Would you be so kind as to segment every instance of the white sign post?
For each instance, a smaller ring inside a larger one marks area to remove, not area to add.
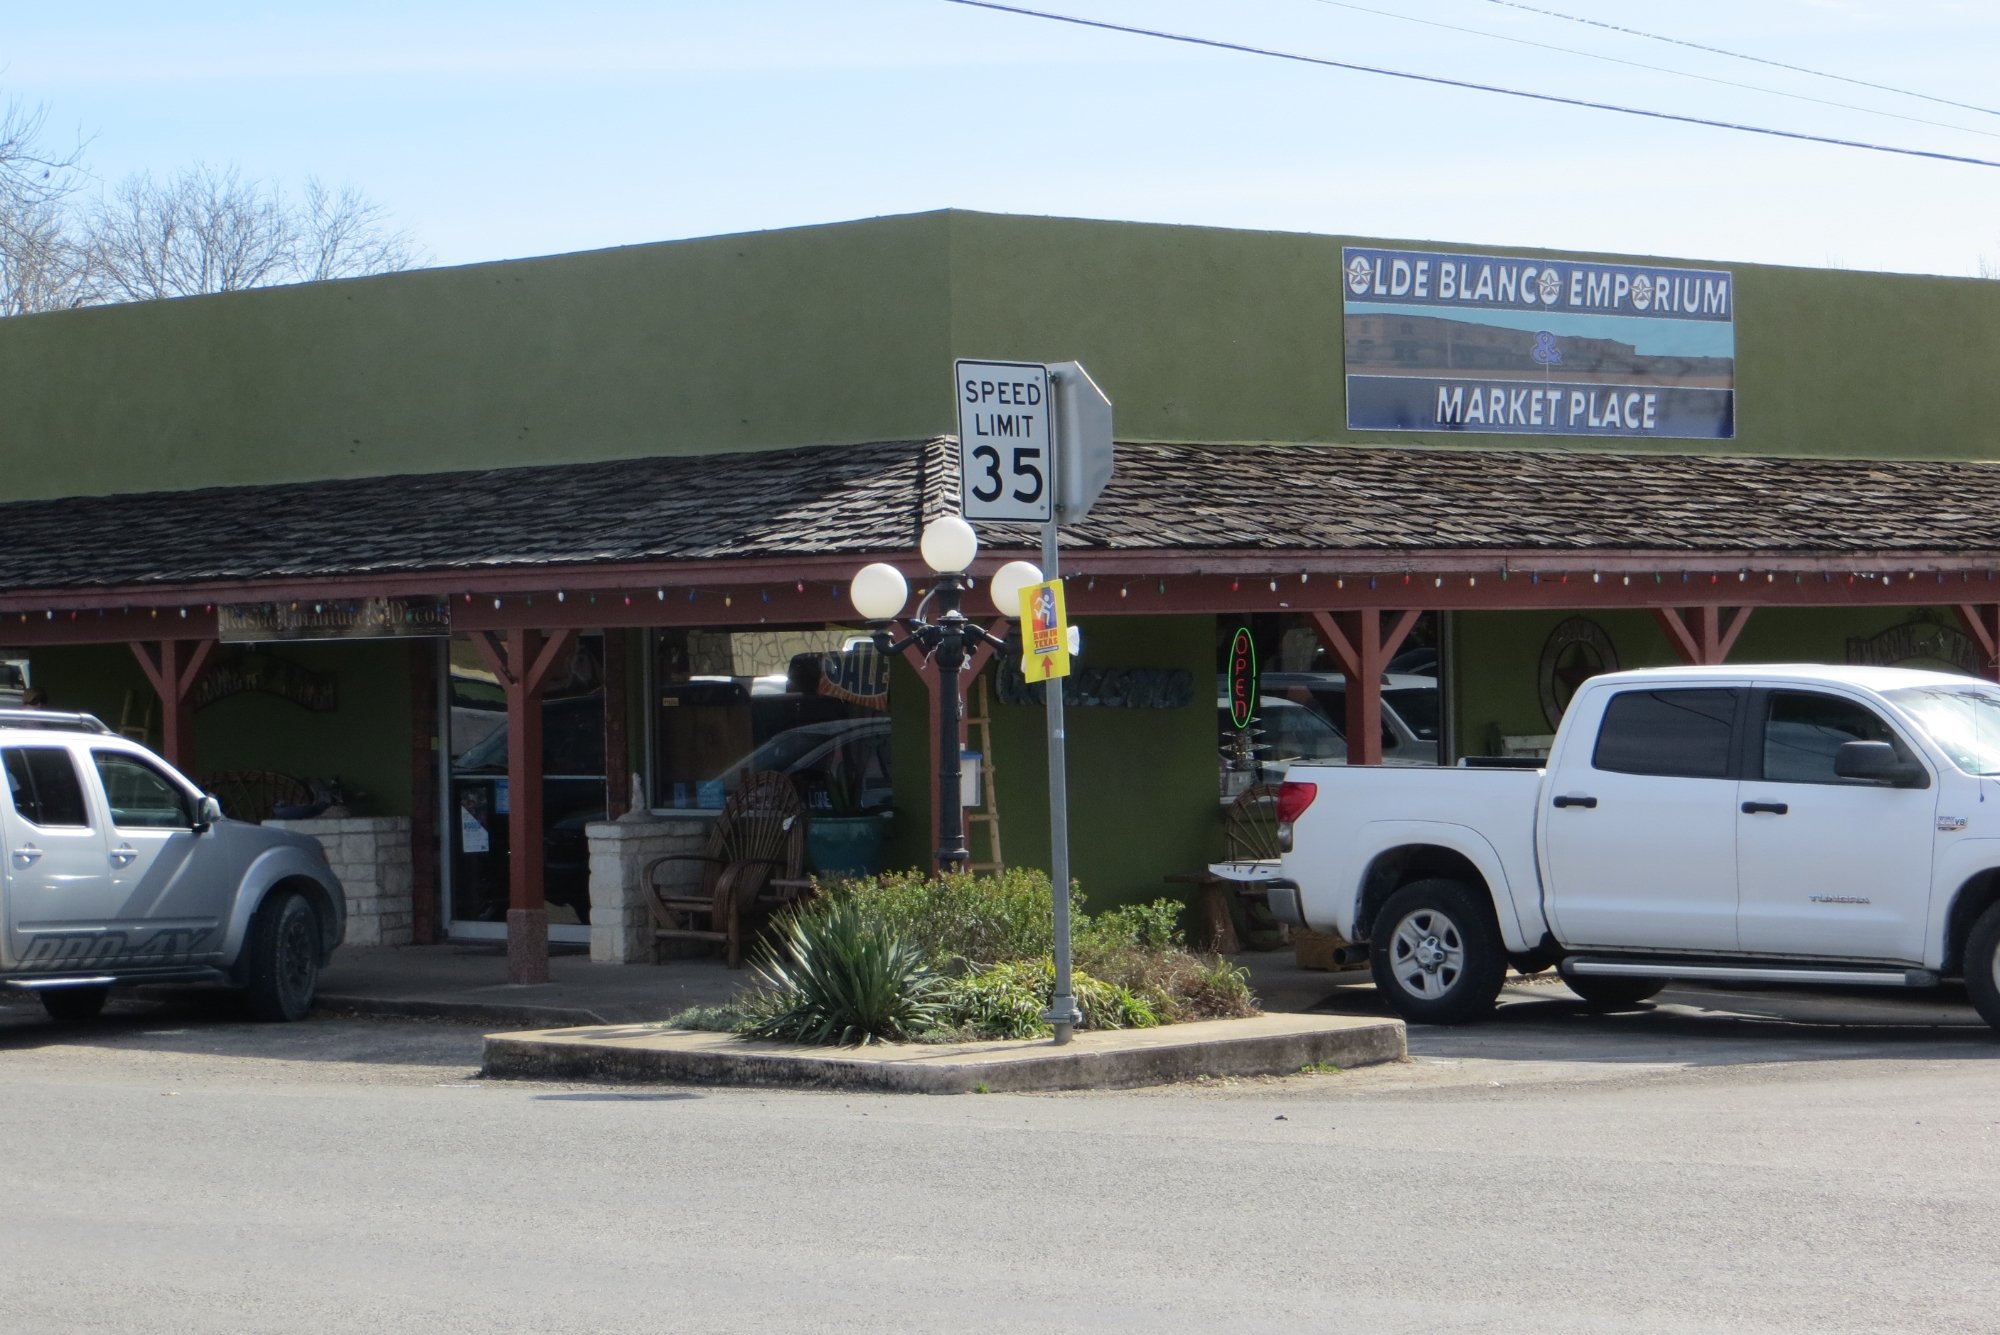
[[[1054,519],[1055,480],[1052,432],[1053,409],[1049,368],[1042,364],[956,360],[955,381],[961,457],[962,516],[967,520],[1049,523]]]

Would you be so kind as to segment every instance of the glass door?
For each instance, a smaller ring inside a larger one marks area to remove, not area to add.
[[[511,848],[508,734],[503,690],[468,636],[456,635],[449,640],[445,706],[443,858],[450,933],[461,938],[505,938]],[[566,661],[554,665],[543,701],[543,824],[535,850],[543,858],[544,888],[552,941],[588,942],[589,910],[587,824],[606,818],[602,635],[580,635]]]

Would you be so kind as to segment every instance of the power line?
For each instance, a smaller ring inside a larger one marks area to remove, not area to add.
[[[1488,2],[1523,11],[1709,53],[1895,94],[1990,115],[2000,115],[2000,110],[1953,100],[1857,78],[1815,70],[1781,61],[1750,55],[1692,41],[1648,32],[1595,19],[1572,15],[1510,0],[1488,0]]]
[[[1938,151],[1901,147],[1600,102],[1361,64],[1034,9],[987,0],[947,0],[953,3],[1103,30],[1151,37],[1163,40],[1296,62],[1576,107],[1863,150],[2000,169],[2000,161]]]
[[[1874,108],[1820,98],[1766,86],[1652,64],[1483,29],[1405,14],[1342,0],[1314,0],[1320,4],[1445,30],[1707,83],[1815,104],[1820,106],[2000,139],[2000,133]]]

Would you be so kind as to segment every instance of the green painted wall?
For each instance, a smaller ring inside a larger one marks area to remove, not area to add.
[[[1543,647],[1554,627],[1574,614],[1595,621],[1609,636],[1622,668],[1676,666],[1682,663],[1650,612],[1638,611],[1460,613],[1454,615],[1453,668],[1460,754],[1494,754],[1499,734],[1546,734],[1551,732],[1538,695],[1538,670]],[[1849,662],[1848,639],[1870,636],[1921,617],[1956,631],[1949,607],[1931,608],[1784,608],[1755,610],[1730,655],[1731,664],[1819,662]],[[1942,666],[1929,660],[1912,666]]]
[[[1919,457],[2000,458],[1992,422],[2000,419],[2000,282],[1737,265],[1738,439],[1723,443],[1346,432],[1342,393],[1340,237],[944,212],[0,320],[0,499],[908,438],[955,430],[948,366],[954,356],[1083,361],[1117,405],[1117,431],[1125,439],[1324,442]],[[1463,248],[1523,255],[1547,253],[1472,240]]]
[[[1081,623],[1087,663],[1105,667],[1188,668],[1197,685],[1194,705],[1167,711],[1088,707],[1066,709],[1071,869],[1090,903],[1098,908],[1183,894],[1164,877],[1194,871],[1213,859],[1220,836],[1213,697],[1204,691],[1214,676],[1213,620],[1207,617],[1091,618]],[[1050,858],[1045,709],[996,703],[991,710],[1003,853],[1008,865],[1048,869]],[[898,826],[890,852],[895,865],[924,865],[933,846],[927,782],[935,762],[929,752],[926,697],[915,674],[899,671],[892,684],[894,778],[899,796]],[[975,834],[975,855],[985,847]]]
[[[409,816],[411,803],[410,766],[409,645],[400,642],[371,644],[305,644],[264,646],[269,653],[336,678],[338,709],[317,713],[273,696],[248,692],[220,700],[195,714],[196,769],[201,773],[241,769],[275,770],[304,780],[338,775],[346,789],[366,794],[352,806],[356,814]],[[127,647],[118,645],[36,650],[31,659],[32,680],[49,691],[52,707],[92,712],[112,726],[143,721],[153,692]],[[151,715],[150,745],[160,745],[160,717],[156,705]]]
[[[922,405],[946,391],[946,220],[936,214],[845,226],[721,238],[0,320],[0,500],[350,476],[921,436],[936,426]]]

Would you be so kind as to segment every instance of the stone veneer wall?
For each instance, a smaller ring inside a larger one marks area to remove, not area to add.
[[[613,821],[594,823],[586,827],[589,851],[591,920],[590,931],[592,962],[617,964],[653,961],[650,910],[642,877],[649,862],[666,854],[700,854],[713,824],[713,816],[680,815],[662,816],[634,813]],[[690,861],[675,865],[673,876],[690,888],[701,878],[701,864]]]
[[[345,889],[348,914],[345,944],[360,946],[393,946],[413,943],[413,868],[411,848],[411,823],[407,817],[349,817],[331,819],[269,820],[266,825],[315,837],[325,849],[330,867]]]

